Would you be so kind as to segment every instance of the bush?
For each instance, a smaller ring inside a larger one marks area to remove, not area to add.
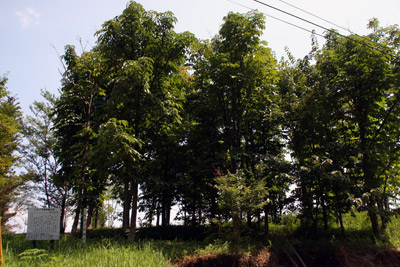
[[[136,237],[138,239],[144,239],[165,240],[204,240],[209,232],[208,227],[204,226],[189,227],[187,226],[177,226],[171,225],[170,226],[146,227],[140,228],[137,230]]]
[[[116,239],[125,238],[127,237],[127,233],[121,228],[97,228],[93,229],[87,230],[87,238],[96,239],[100,239],[104,238],[109,239]]]

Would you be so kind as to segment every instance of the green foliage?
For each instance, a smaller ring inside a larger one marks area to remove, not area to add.
[[[210,230],[208,226],[190,226],[168,225],[170,226],[159,227],[144,227],[139,229],[137,234],[139,238],[146,239],[150,239],[157,240],[155,239],[166,240],[180,240],[184,241],[193,240],[203,240],[207,235]]]
[[[399,157],[398,149],[399,123],[399,117],[395,115],[400,108],[398,88],[399,81],[396,77],[398,65],[397,61],[393,56],[398,50],[398,42],[393,39],[394,35],[398,35],[398,31],[393,31],[393,26],[386,29],[379,28],[376,21],[369,25],[376,30],[367,37],[350,36],[359,42],[357,42],[344,38],[331,38],[317,56],[317,71],[321,76],[321,88],[326,96],[327,110],[333,115],[329,122],[334,124],[337,140],[349,151],[346,175],[353,180],[353,184],[358,184],[358,190],[354,193],[363,199],[363,209],[368,211],[374,233],[378,238],[380,234],[380,227],[378,221],[378,215],[390,211],[388,204],[391,193],[387,194],[389,177],[394,174],[390,171],[397,165]],[[384,222],[382,228],[386,227]],[[369,46],[359,44],[364,43]]]
[[[172,147],[177,147],[175,135],[182,120],[181,116],[184,97],[185,87],[187,83],[188,71],[184,66],[186,59],[186,50],[195,37],[188,33],[177,33],[173,30],[176,19],[171,12],[160,13],[152,11],[146,11],[140,4],[130,1],[121,15],[104,23],[102,29],[96,33],[98,40],[95,50],[99,52],[106,63],[106,72],[110,79],[107,85],[107,99],[105,104],[108,114],[108,122],[104,127],[109,127],[108,132],[113,131],[120,135],[110,144],[109,134],[101,138],[99,142],[100,146],[107,145],[107,155],[114,155],[99,163],[112,172],[114,183],[121,188],[119,196],[125,203],[123,224],[126,228],[129,224],[129,206],[136,207],[138,196],[129,196],[134,193],[127,190],[141,183],[142,190],[146,191],[144,201],[152,203],[148,206],[153,208],[155,200],[162,202],[162,208],[167,211],[163,213],[163,225],[169,223],[168,215],[173,199],[174,184],[172,180],[175,173],[172,166],[176,166],[175,159],[168,159],[169,153],[166,149],[173,139]],[[112,120],[127,123],[123,127],[110,129]],[[153,186],[154,178],[164,185],[172,186]],[[136,142],[126,142],[129,135]],[[162,200],[157,199],[157,195],[162,195]],[[126,203],[127,199],[132,199],[132,203]],[[102,128],[102,136],[107,128]],[[160,172],[154,169],[161,168]]]
[[[216,177],[216,187],[218,190],[220,197],[220,204],[222,208],[227,210],[231,213],[235,212],[238,213],[252,212],[258,209],[263,208],[266,203],[265,199],[267,195],[267,190],[265,186],[265,181],[261,180],[250,179],[246,179],[246,175],[241,171],[235,174],[231,174],[229,171],[227,175]]]
[[[14,168],[18,158],[15,153],[20,141],[20,136],[19,134],[21,127],[20,123],[22,114],[21,114],[19,105],[16,98],[11,95],[6,86],[7,81],[7,77],[0,77],[0,218],[2,216],[1,225],[4,230],[7,222],[14,214],[9,212],[10,207],[17,204],[17,199],[19,194],[18,189],[23,183],[22,178],[15,176]]]
[[[220,242],[216,241],[216,242],[210,244],[203,248],[196,250],[196,254],[203,255],[216,255],[221,254],[219,255],[225,254],[229,254],[230,250],[229,243],[227,242]]]
[[[42,249],[28,249],[18,255],[19,260],[24,261],[33,261],[38,260],[40,261],[45,259],[43,258],[48,258],[48,253],[46,250]]]
[[[191,62],[194,68],[192,89],[188,95],[186,109],[188,113],[187,132],[187,149],[188,157],[196,160],[189,162],[190,173],[184,178],[188,186],[182,190],[184,209],[192,224],[201,219],[199,214],[206,214],[213,220],[220,211],[217,204],[218,195],[214,178],[217,168],[223,175],[228,172],[235,173],[239,168],[254,173],[255,166],[261,162],[264,157],[280,154],[282,147],[278,135],[278,97],[275,93],[277,63],[266,43],[259,40],[265,25],[264,17],[259,12],[249,12],[245,14],[230,13],[223,19],[223,23],[218,34],[210,41],[201,41],[193,44]]]
[[[234,233],[233,238],[234,242],[232,244],[237,254],[239,252],[241,235],[243,230],[240,219],[241,214],[246,213],[250,214],[264,207],[267,203],[265,200],[267,193],[264,180],[256,180],[251,176],[249,180],[242,171],[239,171],[235,174],[231,174],[230,172],[226,175],[216,177],[216,188],[218,189],[220,204],[222,208],[227,210],[232,218],[232,224]]]
[[[99,227],[101,228],[89,229],[87,231],[87,238],[92,239],[97,239],[102,240],[100,239],[117,240],[122,240],[126,238],[127,234],[125,230],[121,228],[111,228]]]
[[[72,46],[67,46],[62,59],[65,65],[60,96],[55,105],[55,129],[57,156],[61,164],[55,183],[74,189],[76,211],[73,232],[77,230],[80,211],[89,206],[89,217],[101,208],[105,189],[112,184],[114,197],[119,199],[123,206],[123,228],[129,231],[129,241],[136,235],[137,208],[146,213],[145,225],[151,226],[155,217],[163,230],[156,228],[153,236],[142,228],[137,235],[167,238],[186,238],[186,233],[179,234],[176,229],[167,227],[171,220],[171,207],[177,203],[181,207],[177,217],[187,225],[197,226],[210,222],[218,226],[231,219],[237,252],[243,232],[243,215],[247,218],[248,235],[259,232],[264,218],[264,233],[268,235],[270,217],[277,232],[300,226],[298,232],[311,234],[315,239],[325,238],[340,225],[340,235],[364,230],[352,228],[347,215],[354,207],[368,214],[373,232],[378,239],[383,231],[391,241],[395,235],[386,231],[392,215],[399,212],[393,209],[399,194],[400,125],[399,62],[400,32],[398,26],[380,27],[377,20],[371,20],[368,27],[373,31],[367,36],[340,36],[330,31],[325,45],[321,49],[313,36],[311,53],[298,61],[289,54],[289,61],[278,64],[272,52],[261,38],[265,25],[265,17],[260,13],[252,11],[244,14],[230,13],[224,18],[218,35],[210,40],[200,41],[188,32],[176,33],[173,28],[177,20],[171,12],[146,11],[140,4],[130,1],[121,15],[105,22],[96,34],[97,42],[92,50],[78,55]],[[54,137],[50,136],[47,143],[36,142],[41,138],[32,138],[33,154],[47,160]],[[16,159],[9,150],[0,165],[8,171]],[[9,142],[0,148],[15,148],[14,137],[19,129],[11,125]],[[31,171],[39,181],[52,181],[41,173]],[[37,109],[49,115],[46,105],[35,103]],[[39,131],[34,127],[26,127],[34,137]],[[293,214],[285,217],[285,212],[294,212],[299,220],[294,220]],[[30,124],[45,129],[36,121],[30,119]],[[9,97],[5,90],[1,97]],[[284,159],[291,155],[291,163]],[[0,179],[5,176],[0,168]],[[278,225],[283,220],[287,226]]]
[[[399,229],[400,225],[400,217],[398,216],[392,216],[389,223],[385,233],[386,237],[387,240],[389,244],[396,248],[400,247],[400,233]]]
[[[90,206],[90,211],[94,210],[101,200],[101,195],[105,189],[107,180],[95,171],[95,167],[91,160],[90,153],[94,148],[96,141],[96,134],[100,125],[104,120],[102,112],[105,91],[103,87],[107,78],[104,74],[104,62],[101,56],[96,52],[84,52],[79,56],[77,55],[74,47],[70,46],[66,46],[65,53],[63,57],[65,68],[62,81],[61,95],[55,104],[55,117],[54,124],[56,140],[56,155],[61,166],[58,172],[57,179],[57,183],[73,189],[74,193],[73,204],[75,204],[75,216],[72,231],[74,237],[77,230],[78,219],[81,212],[86,206]]]
[[[37,248],[32,250],[32,243],[26,240],[25,235],[3,234],[3,250],[5,258],[5,265],[10,266],[85,266],[89,264],[96,266],[166,266],[188,256],[193,257],[200,257],[204,255],[228,255],[233,253],[229,241],[229,234],[225,233],[221,238],[206,238],[206,240],[152,240],[147,239],[141,240],[130,246],[123,237],[116,236],[125,232],[121,229],[101,229],[88,232],[97,236],[88,238],[85,249],[82,249],[81,240],[70,240],[64,235],[55,243],[52,249],[50,241],[37,241]],[[295,220],[295,214],[289,214],[282,219],[282,224],[270,223],[271,233],[268,238],[261,241],[253,236],[244,237],[240,249],[240,255],[255,255],[261,251],[265,250],[287,260],[294,253],[289,244],[288,240],[302,257],[307,251],[316,257],[320,255],[331,255],[336,251],[354,251],[366,254],[369,250],[376,252],[392,247],[398,247],[400,234],[399,218],[391,217],[391,221],[388,226],[387,236],[391,243],[385,243],[373,238],[367,212],[344,213],[343,220],[347,231],[345,236],[340,235],[340,228],[337,224],[328,232],[318,240],[311,240],[303,234],[295,231],[298,224]],[[185,228],[181,226],[173,230],[177,233],[185,232],[193,234],[193,228]],[[231,222],[221,227],[232,227]],[[152,229],[142,228],[150,234]],[[161,228],[152,230],[159,231]]]
[[[26,173],[23,175],[35,183],[31,191],[34,195],[38,195],[37,199],[46,207],[61,207],[63,210],[67,208],[69,196],[69,187],[56,182],[56,176],[60,166],[57,158],[55,154],[56,150],[55,146],[56,142],[55,134],[53,124],[55,113],[54,106],[57,100],[55,96],[48,91],[42,89],[41,94],[45,101],[43,102],[34,101],[30,108],[32,115],[28,115],[24,118],[22,133],[26,141],[21,147],[20,151],[23,156],[22,162]]]
[[[295,192],[301,204],[301,215],[305,226],[314,228],[313,233],[322,223],[326,231],[329,227],[330,217],[334,217],[341,221],[343,214],[348,212],[355,202],[359,203],[358,208],[369,212],[372,228],[375,235],[380,237],[380,229],[384,229],[390,212],[389,204],[397,193],[393,192],[392,182],[397,185],[397,174],[392,173],[398,163],[398,127],[399,119],[395,111],[400,108],[398,98],[397,59],[392,56],[398,52],[398,46],[396,26],[381,29],[376,21],[372,21],[369,27],[375,31],[366,37],[352,36],[345,38],[332,33],[327,35],[327,42],[321,50],[313,42],[313,50],[304,59],[282,64],[279,86],[283,100],[281,106],[285,116],[285,122],[288,132],[289,147],[296,164],[295,168],[297,188]],[[381,224],[378,220],[378,216],[382,217]],[[346,228],[342,227],[343,234]]]

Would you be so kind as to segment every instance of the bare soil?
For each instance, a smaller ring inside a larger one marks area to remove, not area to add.
[[[206,267],[210,266],[215,267],[238,266],[255,267],[295,266],[304,267],[315,267],[319,266],[324,267],[336,266],[345,267],[362,267],[385,266],[389,267],[400,266],[400,250],[383,249],[371,250],[349,250],[341,247],[332,251],[328,251],[320,249],[296,249],[297,253],[282,253],[278,254],[265,249],[260,251],[254,255],[237,256],[233,255],[206,255],[186,257],[177,262],[175,266],[180,267]]]

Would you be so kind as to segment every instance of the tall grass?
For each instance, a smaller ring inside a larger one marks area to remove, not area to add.
[[[189,241],[177,240],[143,240],[129,245],[125,239],[112,233],[106,237],[100,234],[95,237],[89,238],[87,244],[83,247],[80,239],[72,241],[65,235],[52,246],[49,241],[37,241],[37,248],[33,248],[32,242],[25,239],[25,235],[3,234],[3,250],[5,266],[27,266],[31,267],[40,266],[121,266],[169,266],[187,256],[212,255],[219,255],[231,253],[229,245],[231,230],[229,222],[219,226],[216,232],[211,231],[204,235],[204,240],[193,240]],[[318,239],[311,239],[304,235],[299,234],[299,220],[293,215],[285,216],[279,224],[270,223],[270,232],[268,236],[250,230],[242,234],[242,250],[243,254],[261,251],[267,247],[278,253],[288,251],[288,240],[295,246],[304,247],[317,248],[331,250],[340,247],[355,249],[367,249],[383,247],[400,247],[400,217],[392,217],[387,229],[384,234],[384,239],[377,240],[373,237],[368,216],[365,212],[356,212],[352,214],[347,214],[343,216],[346,232],[345,236],[341,235],[340,228],[336,221],[331,221],[331,228],[327,231],[321,231]]]
[[[32,248],[32,243],[25,240],[25,237],[20,235],[6,235],[3,241],[4,247],[4,256],[5,266],[27,266],[31,267],[40,266],[74,266],[78,267],[97,266],[125,266],[129,267],[154,266],[169,266],[169,260],[149,242],[145,243],[132,245],[128,244],[123,240],[116,241],[102,240],[88,242],[84,248],[79,241],[71,241],[65,238],[55,242],[53,249],[48,241],[44,241],[38,242],[37,248]]]

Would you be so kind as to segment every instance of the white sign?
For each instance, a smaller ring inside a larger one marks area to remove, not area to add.
[[[37,208],[29,208],[28,211],[27,239],[28,240],[56,240],[60,239],[60,208],[43,208],[45,209]]]

